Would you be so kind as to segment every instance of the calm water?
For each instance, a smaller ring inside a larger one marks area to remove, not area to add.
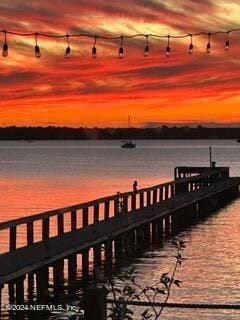
[[[240,175],[240,145],[234,141],[224,140],[173,141],[137,141],[137,149],[121,149],[119,141],[88,141],[0,142],[0,190],[1,194],[0,209],[0,221],[7,220],[81,202],[121,191],[126,191],[132,188],[133,181],[137,179],[139,187],[154,185],[172,179],[174,166],[180,165],[205,166],[209,164],[209,154],[208,147],[212,145],[213,153],[213,160],[217,161],[217,165],[226,166],[231,166],[231,176]],[[240,228],[239,216],[240,200],[236,201],[201,223],[179,235],[187,241],[187,247],[185,251],[186,260],[179,271],[179,277],[183,282],[181,287],[174,290],[171,298],[171,302],[191,302],[240,303],[240,249],[238,232]],[[138,275],[142,282],[150,283],[159,277],[162,272],[169,271],[173,262],[174,251],[170,243],[166,243],[163,249],[146,253],[136,264]],[[165,310],[164,319],[198,319],[203,318],[207,320],[226,319],[234,320],[240,318],[240,312],[234,311],[225,311]]]

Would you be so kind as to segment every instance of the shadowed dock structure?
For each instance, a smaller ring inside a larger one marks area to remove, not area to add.
[[[39,214],[0,223],[0,237],[3,233],[6,246],[0,256],[0,291],[7,286],[10,303],[22,304],[27,298],[30,302],[35,288],[36,288],[37,301],[45,301],[49,294],[49,284],[50,270],[52,275],[54,292],[57,293],[63,286],[66,277],[69,284],[75,282],[77,275],[77,269],[81,270],[83,278],[88,277],[90,268],[90,256],[93,255],[93,268],[96,272],[101,269],[111,269],[113,264],[117,264],[131,256],[148,244],[159,244],[164,240],[223,206],[239,195],[240,177],[229,177],[229,167],[176,167],[174,173],[174,180],[166,183],[130,192],[122,193],[88,202]],[[18,235],[21,228],[21,237]]]

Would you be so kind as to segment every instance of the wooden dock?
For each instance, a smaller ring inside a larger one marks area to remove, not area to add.
[[[31,298],[34,286],[37,293],[37,301],[45,301],[49,293],[49,272],[52,267],[53,283],[55,293],[64,285],[64,270],[67,260],[67,279],[69,283],[76,281],[77,269],[81,269],[83,279],[89,275],[89,253],[92,249],[94,261],[94,269],[105,268],[111,268],[112,264],[117,263],[130,256],[146,245],[162,243],[163,239],[176,234],[181,230],[223,206],[239,195],[240,177],[229,177],[229,167],[223,167],[211,168],[207,167],[176,167],[174,173],[174,180],[166,183],[147,188],[115,195],[80,204],[6,222],[0,223],[0,234],[4,231],[7,235],[8,246],[4,253],[0,254],[0,292],[6,285],[9,293],[9,303],[22,304],[26,298]],[[25,234],[20,236],[26,239],[25,245],[19,245],[18,241],[19,237],[18,230],[24,225]],[[35,241],[37,233],[40,225],[41,240]],[[54,224],[57,235],[52,235],[51,229]],[[78,265],[78,255],[81,255],[81,266]]]

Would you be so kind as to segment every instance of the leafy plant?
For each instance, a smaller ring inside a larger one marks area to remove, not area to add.
[[[108,308],[110,312],[108,317],[113,320],[133,320],[133,311],[128,308],[128,302],[134,301],[146,301],[150,305],[141,314],[141,320],[155,320],[159,319],[169,298],[171,293],[171,289],[173,285],[180,287],[181,281],[175,277],[178,268],[182,263],[184,259],[182,255],[182,252],[185,247],[185,241],[174,242],[171,243],[176,248],[175,263],[171,273],[163,273],[157,282],[156,282],[151,285],[141,285],[136,280],[134,267],[124,269],[120,275],[116,276],[117,281],[119,282],[119,286],[116,286],[113,277],[107,281],[106,287],[113,299],[113,301],[110,308]],[[154,304],[159,301],[159,297],[164,297],[163,304],[160,308]]]

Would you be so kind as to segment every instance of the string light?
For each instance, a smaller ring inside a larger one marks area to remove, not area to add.
[[[210,53],[211,51],[211,46],[210,39],[211,33],[208,33],[208,43],[207,44],[206,53]]]
[[[190,34],[191,39],[189,47],[189,49],[188,53],[191,54],[193,53],[193,47],[192,38],[192,34]]]
[[[229,49],[230,44],[229,41],[228,36],[229,32],[226,32],[226,37],[225,50],[228,51]]]
[[[144,55],[146,58],[149,54],[149,46],[148,39],[148,35],[146,35],[146,45],[144,51]]]
[[[3,57],[7,57],[8,55],[8,51],[7,36],[7,32],[4,28],[3,32],[4,34],[4,42],[3,46],[2,55]]]
[[[66,46],[64,57],[65,59],[69,59],[71,54],[70,42],[69,35],[70,34],[66,34],[67,44],[67,48]]]
[[[110,36],[98,35],[98,36],[85,33],[71,34],[58,34],[34,32],[25,32],[23,33],[10,31],[5,29],[0,29],[0,33],[3,33],[4,37],[4,41],[2,49],[2,55],[7,58],[8,52],[7,33],[12,35],[24,37],[31,36],[35,36],[35,42],[36,40],[35,49],[35,56],[40,59],[41,55],[41,52],[37,42],[38,36],[52,38],[67,38],[68,45],[65,51],[64,58],[70,58],[71,50],[69,41],[70,37],[77,37],[94,38],[94,44],[92,48],[92,57],[95,58],[97,57],[97,53],[96,42],[97,38],[108,40],[114,40],[121,39],[121,45],[119,49],[118,55],[119,59],[124,57],[123,41],[123,36]],[[167,39],[167,45],[166,49],[165,54],[168,58],[170,55],[170,38],[175,39],[182,39],[190,37],[190,42],[188,50],[189,55],[193,53],[193,37],[208,35],[208,41],[206,49],[207,54],[211,52],[211,37],[221,34],[226,34],[225,50],[228,51],[230,46],[228,37],[230,33],[240,31],[240,27],[238,28],[232,29],[225,31],[206,32],[204,31],[192,34],[191,33],[180,35],[169,35],[151,34],[147,34],[139,33],[131,35],[124,35],[124,39],[131,39],[139,37],[145,37],[146,41],[146,45],[143,53],[146,58],[149,54],[149,43],[148,45],[149,38]]]
[[[121,45],[119,49],[118,58],[122,59],[124,56],[123,41],[123,36],[121,36]]]
[[[170,35],[168,35],[168,41],[165,53],[165,56],[168,57],[170,56]]]
[[[40,47],[38,45],[38,41],[37,43],[38,39],[38,34],[36,31],[35,36],[35,56],[36,58],[40,58],[41,56]]]
[[[97,37],[95,34],[94,39],[94,44],[92,50],[92,58],[95,59],[97,58],[97,50],[96,45]]]

